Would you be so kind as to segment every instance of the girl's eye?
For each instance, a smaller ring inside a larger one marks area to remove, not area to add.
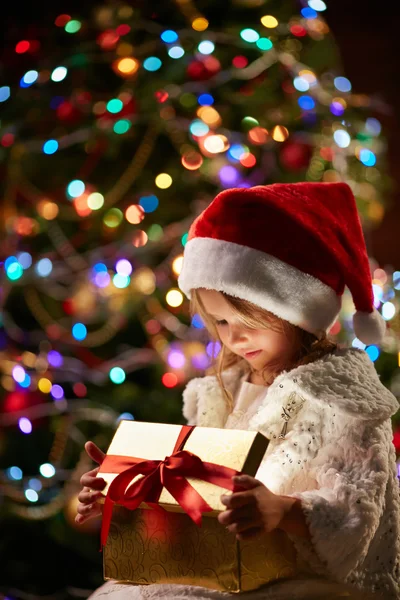
[[[216,325],[220,325],[219,326],[227,324],[227,321],[225,320],[216,320]]]

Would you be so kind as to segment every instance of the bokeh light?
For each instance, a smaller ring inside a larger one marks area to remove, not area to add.
[[[125,381],[126,375],[124,370],[120,367],[114,367],[110,370],[109,375],[110,379],[113,383],[117,384],[121,384]]]

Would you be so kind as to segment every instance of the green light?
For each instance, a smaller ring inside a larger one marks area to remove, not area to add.
[[[242,119],[242,125],[244,129],[248,131],[254,127],[259,126],[259,122],[254,118],[249,116],[247,116]]]
[[[65,26],[65,31],[69,33],[74,33],[78,32],[81,28],[81,23],[77,20],[70,20]]]
[[[23,269],[19,262],[13,262],[6,270],[6,272],[7,276],[10,280],[15,281],[21,278],[23,274]]]
[[[163,235],[163,231],[162,227],[158,224],[154,224],[149,227],[149,228],[147,232],[148,237],[150,241],[157,241],[161,239]]]
[[[266,51],[270,50],[273,46],[273,43],[267,38],[262,38],[264,37],[260,38],[259,38],[256,43],[257,47],[261,50]]]
[[[115,228],[119,226],[123,219],[123,214],[121,210],[117,208],[112,208],[104,215],[103,220],[103,221],[107,227],[111,228]]]
[[[116,384],[120,384],[124,382],[126,375],[123,369],[119,367],[113,367],[110,371],[109,376],[112,382]]]
[[[127,119],[124,119],[117,121],[114,125],[113,129],[116,134],[123,134],[127,132],[130,129],[131,125],[130,121],[126,120]]]
[[[111,113],[115,114],[121,111],[123,107],[123,103],[121,100],[117,99],[111,99],[107,104],[107,110]]]
[[[259,35],[254,29],[246,28],[247,29],[243,29],[240,33],[240,37],[245,41],[251,43],[257,42],[260,36]]]
[[[180,104],[186,108],[190,108],[196,105],[197,103],[197,98],[194,94],[186,92],[180,96],[179,100]]]
[[[188,233],[186,233],[182,236],[181,241],[183,246],[185,246],[188,240]]]

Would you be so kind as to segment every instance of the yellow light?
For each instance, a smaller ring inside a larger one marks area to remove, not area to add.
[[[169,174],[165,173],[160,173],[155,179],[155,185],[161,189],[166,189],[170,187],[172,183],[172,178]]]
[[[95,192],[89,195],[87,199],[87,206],[92,210],[99,210],[104,204],[104,197],[101,193]]]
[[[181,255],[174,259],[174,260],[172,264],[172,268],[173,272],[177,275],[180,275],[182,269],[183,263],[183,255]]]
[[[129,43],[125,42],[121,42],[117,47],[116,52],[119,56],[123,56],[126,57],[133,53],[133,46]]]
[[[143,267],[135,272],[132,278],[132,284],[134,289],[143,294],[148,295],[152,295],[156,288],[156,281],[155,276],[152,270],[146,267]]]
[[[399,350],[398,357],[398,364],[400,368],[400,352]]]
[[[59,212],[59,209],[57,205],[53,202],[47,201],[48,200],[43,200],[39,202],[38,207],[38,214],[47,220],[52,220],[56,218]]]
[[[170,307],[177,307],[181,305],[183,301],[183,296],[181,292],[177,289],[172,289],[167,293],[166,297],[166,301]]]
[[[126,57],[119,60],[115,62],[115,67],[118,72],[123,75],[132,75],[138,70],[139,66],[139,62],[135,59],[131,57]]]
[[[218,127],[221,123],[221,118],[217,110],[212,107],[204,106],[206,107],[201,107],[197,110],[197,114],[203,121],[205,123],[210,126],[214,127]]]
[[[203,17],[198,17],[193,20],[192,24],[192,28],[196,31],[203,31],[207,29],[209,24],[209,22]]]
[[[50,380],[46,378],[40,378],[38,382],[38,388],[41,392],[46,394],[50,393],[52,386],[52,384]]]
[[[279,142],[283,142],[288,138],[289,134],[288,130],[286,127],[278,125],[279,126],[275,126],[272,132],[272,137],[275,141]]]
[[[270,15],[266,15],[262,17],[261,20],[262,25],[268,28],[274,28],[278,26],[278,20],[274,17]]]
[[[224,151],[228,149],[229,145],[228,141],[226,137],[221,135],[212,135],[207,137],[204,141],[204,148],[209,152],[213,154],[219,153]]]
[[[312,71],[308,70],[300,70],[298,76],[304,79],[310,84],[312,84],[316,82],[316,77],[314,73]]]

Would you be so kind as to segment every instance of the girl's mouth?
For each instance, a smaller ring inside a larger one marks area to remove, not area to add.
[[[250,359],[254,358],[259,355],[262,351],[263,350],[258,350],[256,351],[247,353],[244,355],[246,359]]]

